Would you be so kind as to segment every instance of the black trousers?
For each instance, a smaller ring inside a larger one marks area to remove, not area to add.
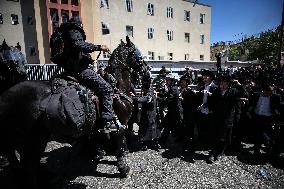
[[[218,125],[217,123],[216,128],[216,138],[214,144],[214,146],[212,152],[215,156],[222,154],[224,154],[227,147],[231,144],[232,134],[233,127],[226,127],[226,126],[222,124]]]
[[[113,100],[112,98],[113,94],[113,90],[110,84],[105,81],[102,77],[93,70],[91,69],[85,69],[80,73],[78,78],[80,82],[81,83],[90,89],[98,96],[100,105],[101,117],[103,121],[108,121],[112,120],[113,116],[113,106],[112,108]]]
[[[261,144],[265,143],[269,143],[269,137],[272,132],[271,124],[272,120],[272,116],[254,115],[253,117],[254,135],[254,151],[258,153],[261,147]]]

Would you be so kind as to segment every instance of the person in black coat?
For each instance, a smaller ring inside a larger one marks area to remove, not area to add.
[[[231,141],[232,131],[234,123],[236,116],[236,111],[239,98],[239,95],[237,90],[231,86],[231,78],[228,76],[221,76],[218,89],[213,92],[211,100],[209,106],[213,113],[213,117],[215,122],[215,136],[214,134],[215,140],[214,145],[208,159],[208,162],[211,163],[222,158],[225,152],[226,148],[230,145]]]
[[[217,72],[220,73],[222,71],[221,66],[221,53],[219,52],[215,54],[216,59],[217,61],[216,62]]]
[[[190,82],[187,78],[183,77],[181,77],[180,82],[180,91],[182,99],[181,104],[182,102],[183,113],[184,117],[183,122],[183,128],[184,126],[181,138],[182,137],[185,147],[183,148],[189,152],[190,152],[192,162],[194,162],[193,156],[195,151],[195,130],[197,118],[197,99],[196,101],[197,96],[194,90],[193,90],[188,86],[188,82]]]
[[[272,87],[268,84],[263,84],[261,93],[253,93],[250,98],[249,108],[249,112],[248,113],[252,119],[254,130],[254,153],[258,158],[260,154],[261,156],[260,148],[261,150],[261,144],[266,143],[264,144],[268,144],[271,142],[271,138],[272,129],[271,125],[274,119],[279,115],[280,101],[280,96],[277,94],[273,94],[272,91]]]
[[[139,123],[139,131],[140,141],[142,146],[142,150],[147,150],[147,146],[150,145],[156,150],[159,150],[160,146],[158,142],[158,140],[160,136],[160,131],[157,127],[157,118],[156,95],[154,90],[151,84],[151,78],[146,76],[142,80],[142,90],[143,92],[141,97],[133,97],[133,100],[137,102],[138,103],[142,103],[141,114],[140,120]]]
[[[214,73],[208,70],[204,70],[202,73],[202,77],[203,85],[202,85],[198,88],[197,95],[197,107],[198,105],[197,112],[198,110],[197,119],[197,124],[198,138],[199,142],[200,142],[206,145],[210,145],[212,142],[212,135],[211,135],[213,127],[213,123],[214,123],[212,115],[212,111],[208,105],[212,94],[216,89],[217,87],[214,81],[215,76]]]
[[[168,90],[167,94],[166,95],[166,103],[168,111],[163,120],[162,125],[164,127],[161,138],[161,143],[165,144],[168,137],[171,131],[172,131],[173,136],[178,140],[180,140],[181,139],[180,134],[181,123],[183,122],[183,111],[181,103],[180,92],[178,86],[176,85],[176,81],[173,75],[169,74],[166,77],[166,82]]]

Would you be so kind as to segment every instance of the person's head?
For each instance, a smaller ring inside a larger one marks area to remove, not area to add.
[[[151,86],[151,79],[150,75],[144,75],[142,78],[142,89],[143,91],[148,90]]]
[[[268,84],[264,84],[262,87],[262,95],[266,97],[268,97],[272,95],[272,87]]]
[[[202,74],[203,81],[205,84],[206,85],[210,84],[214,79],[214,73],[208,70],[204,70]]]
[[[221,91],[226,91],[228,88],[229,90],[229,88],[231,84],[231,80],[230,76],[222,76],[220,79],[219,86]]]
[[[170,74],[169,74],[167,75],[166,76],[166,84],[167,86],[171,86],[175,84],[175,79],[174,75]]]
[[[74,22],[68,22],[60,25],[60,26],[52,35],[50,40],[51,56],[51,61],[57,64],[60,64],[60,62],[69,60],[78,62],[79,61],[83,58],[90,58],[89,53],[95,51],[95,46],[94,44],[85,42],[86,38],[86,37],[85,33],[83,29],[78,23]]]
[[[185,78],[181,78],[180,80],[180,84],[179,82],[181,88],[186,88],[188,84],[187,80]]]

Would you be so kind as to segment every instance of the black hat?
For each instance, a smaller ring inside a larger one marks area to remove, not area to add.
[[[231,82],[232,80],[231,76],[227,75],[229,74],[223,74],[225,75],[221,75],[219,78],[220,83],[221,81],[226,82]]]
[[[212,78],[213,80],[215,76],[213,72],[209,70],[203,70],[202,72],[202,76],[208,76]]]

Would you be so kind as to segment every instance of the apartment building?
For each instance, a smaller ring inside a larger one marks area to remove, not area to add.
[[[18,0],[1,0],[0,3],[0,44],[5,39],[8,45],[13,46],[20,45],[22,51],[26,56],[27,60],[32,63],[39,62],[38,53],[38,48],[36,40],[36,27],[35,23],[34,10],[30,3],[29,4],[30,0],[25,1],[25,3],[21,2]]]
[[[94,42],[108,45],[113,51],[119,43],[122,38],[124,40],[126,35],[130,36],[132,41],[138,46],[144,56],[149,60],[171,60],[210,61],[210,37],[211,15],[211,6],[202,4],[194,4],[193,1],[185,0],[125,0],[96,0],[95,13],[95,35]]]
[[[197,61],[206,61],[210,60],[210,37],[211,15],[211,6],[199,3],[195,4],[189,0],[81,0],[0,0],[0,43],[4,38],[8,44],[14,46],[19,42],[22,48],[23,53],[26,55],[28,63],[50,63],[50,56],[49,39],[52,33],[61,23],[66,22],[72,17],[81,20],[87,37],[87,41],[97,44],[107,44],[112,51],[117,47],[121,39],[125,40],[127,34],[137,47],[141,50],[143,55],[149,60],[171,60],[178,61],[182,60]],[[96,52],[91,55],[96,58]],[[102,58],[108,58],[105,54]]]

